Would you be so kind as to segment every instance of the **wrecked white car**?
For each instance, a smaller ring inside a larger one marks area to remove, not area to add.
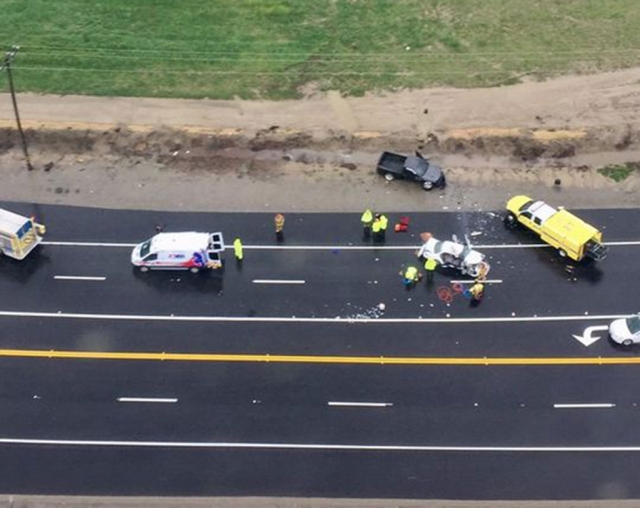
[[[471,248],[470,244],[464,245],[459,243],[454,235],[453,241],[442,241],[435,239],[431,233],[424,232],[420,236],[424,243],[417,253],[418,258],[425,260],[428,259],[434,259],[441,267],[458,269],[461,273],[474,277],[482,279],[486,277],[490,269],[490,267],[486,259],[485,255]]]

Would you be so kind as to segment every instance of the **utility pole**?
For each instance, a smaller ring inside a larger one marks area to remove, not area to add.
[[[12,62],[20,48],[17,46],[12,46],[11,50],[5,53],[5,56],[1,65],[0,66],[0,71],[5,70],[6,68],[12,101],[17,125],[28,170],[30,171],[34,169],[32,165],[28,151],[26,140],[22,127],[19,115],[11,67]]]

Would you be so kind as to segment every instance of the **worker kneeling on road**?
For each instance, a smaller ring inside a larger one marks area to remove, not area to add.
[[[469,292],[473,301],[480,301],[484,293],[484,285],[480,282],[477,279],[474,284],[469,290]]]
[[[418,282],[421,278],[422,275],[415,266],[410,266],[406,268],[406,269],[403,275],[403,282],[405,286],[409,287],[413,285]]]

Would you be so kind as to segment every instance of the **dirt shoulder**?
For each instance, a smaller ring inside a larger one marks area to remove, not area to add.
[[[23,95],[17,99],[36,171],[25,171],[9,96],[0,96],[0,199],[108,207],[180,210],[309,211],[355,211],[367,206],[391,211],[416,210],[498,209],[513,193],[528,193],[567,207],[640,207],[638,170],[618,184],[595,170],[606,165],[640,161],[640,68],[592,76],[572,76],[541,83],[526,83],[507,87],[469,90],[451,89],[415,90],[346,99],[333,91],[298,101],[211,101]],[[381,149],[410,152],[418,148],[446,168],[449,184],[444,191],[425,192],[406,182],[384,183],[373,171]]]

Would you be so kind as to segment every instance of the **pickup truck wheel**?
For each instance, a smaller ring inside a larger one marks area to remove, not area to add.
[[[384,177],[387,182],[390,182],[394,180],[395,178],[396,177],[392,174],[390,173],[386,173],[385,172]]]
[[[558,249],[558,254],[559,252],[560,257],[564,258],[567,257],[567,253],[562,249]]]
[[[431,182],[423,182],[423,184],[422,186],[424,190],[428,191],[433,189],[434,184]]]

